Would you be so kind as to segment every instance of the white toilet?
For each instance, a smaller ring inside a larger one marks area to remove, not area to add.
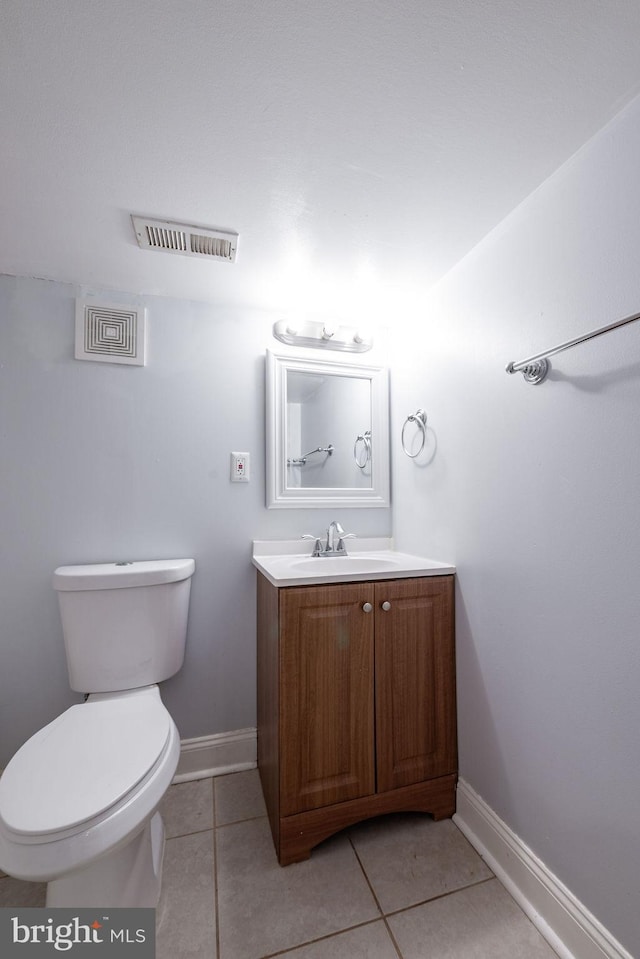
[[[165,831],[157,809],[175,773],[180,751],[179,732],[162,702],[157,684],[175,674],[183,664],[193,559],[60,567],[52,578],[58,594],[71,688],[89,695],[83,703],[71,707],[24,743],[0,777],[0,868],[13,877],[48,883],[46,904],[50,907],[153,907],[158,903]]]

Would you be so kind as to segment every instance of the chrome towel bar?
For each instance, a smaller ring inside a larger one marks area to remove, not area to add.
[[[334,445],[330,444],[326,447],[318,447],[312,450],[300,457],[287,460],[287,466],[305,466],[308,456],[318,453],[325,453],[331,456],[334,451]]]
[[[526,382],[537,384],[543,381],[547,374],[550,367],[548,361],[549,357],[608,332],[640,319],[640,312],[612,323],[550,349],[518,362],[509,362],[505,368],[507,373],[522,372]]]

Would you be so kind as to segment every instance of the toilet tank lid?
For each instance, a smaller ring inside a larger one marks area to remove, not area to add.
[[[190,558],[186,559],[122,562],[86,565],[62,566],[56,569],[53,575],[53,585],[56,590],[61,591],[111,589],[165,584],[187,579],[193,575],[195,568],[195,561]]]

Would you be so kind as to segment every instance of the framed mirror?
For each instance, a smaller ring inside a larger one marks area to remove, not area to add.
[[[266,351],[266,434],[267,504],[268,508],[349,507],[386,507],[390,506],[388,372],[386,368],[338,362],[329,359],[289,356]]]

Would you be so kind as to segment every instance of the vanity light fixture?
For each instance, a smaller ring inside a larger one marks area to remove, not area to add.
[[[355,327],[341,326],[329,322],[315,321],[302,321],[294,323],[289,320],[280,320],[273,325],[273,334],[275,338],[284,343],[295,346],[328,349],[350,352],[364,352],[370,350],[373,344],[372,337]]]

